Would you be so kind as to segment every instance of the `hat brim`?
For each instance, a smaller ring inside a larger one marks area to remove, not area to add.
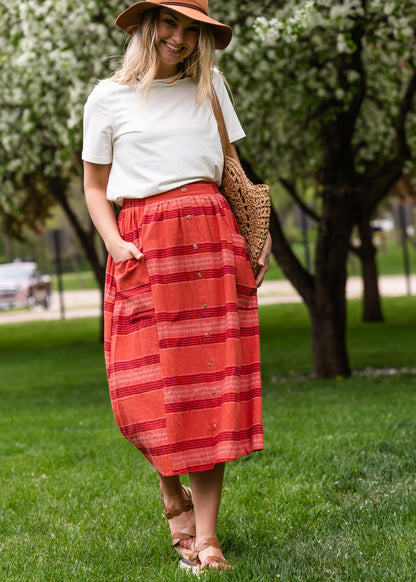
[[[184,15],[193,20],[210,25],[213,33],[215,44],[215,48],[221,50],[225,49],[229,44],[232,38],[232,29],[228,25],[224,25],[198,10],[190,7],[170,4],[167,6],[152,2],[143,0],[132,5],[121,13],[116,19],[115,24],[129,35],[131,35],[140,23],[141,15],[150,9],[155,8],[160,8],[165,7],[173,11]]]

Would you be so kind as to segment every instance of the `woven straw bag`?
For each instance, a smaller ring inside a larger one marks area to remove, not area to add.
[[[241,234],[245,239],[250,262],[255,277],[259,270],[258,260],[264,247],[269,229],[271,207],[270,194],[270,188],[265,184],[254,185],[247,177],[239,162],[232,156],[231,147],[220,104],[214,90],[212,103],[220,134],[224,156],[224,167],[221,185],[219,189],[222,194],[227,200],[234,214]]]

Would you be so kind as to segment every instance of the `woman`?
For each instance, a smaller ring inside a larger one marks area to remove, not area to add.
[[[209,17],[207,0],[169,2],[144,0],[129,7],[115,20],[117,25],[132,36],[119,71],[95,87],[85,105],[83,158],[85,194],[90,215],[109,252],[105,296],[105,356],[114,416],[122,434],[142,452],[158,472],[162,498],[172,534],[172,543],[182,556],[181,565],[197,569],[230,567],[217,540],[217,521],[225,463],[263,447],[256,284],[260,286],[269,263],[270,239],[259,261],[260,271],[254,280],[245,246],[228,204],[218,191],[224,161],[218,129],[211,105],[211,93],[215,90],[222,108],[231,143],[244,136],[219,72],[213,68],[214,48],[225,49],[232,37],[231,28]],[[189,473],[191,489],[182,486],[179,478]],[[117,221],[112,203],[123,204]]]

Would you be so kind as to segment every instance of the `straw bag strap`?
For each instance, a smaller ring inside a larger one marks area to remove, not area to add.
[[[228,134],[221,106],[216,92],[213,87],[212,98],[212,108],[216,119],[221,140],[222,148],[225,157],[227,155],[234,158],[233,153],[231,149],[231,145]]]

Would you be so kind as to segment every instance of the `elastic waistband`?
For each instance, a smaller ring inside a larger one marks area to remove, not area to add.
[[[123,200],[123,209],[125,208],[141,206],[171,199],[178,197],[181,197],[193,194],[208,193],[218,193],[218,188],[215,183],[204,181],[193,182],[160,194],[153,195],[145,198],[139,199],[128,198]]]

